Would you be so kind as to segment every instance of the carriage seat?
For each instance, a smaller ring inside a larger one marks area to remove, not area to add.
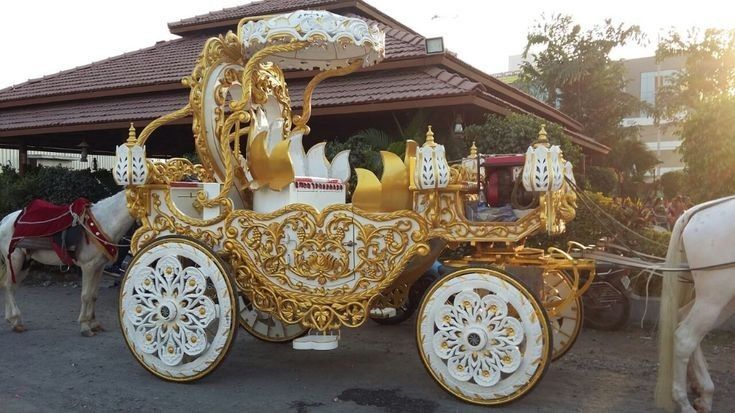
[[[293,174],[293,180],[285,187],[280,190],[275,190],[265,184],[253,190],[253,210],[260,213],[266,213],[274,211],[293,203],[304,203],[310,205],[319,210],[329,205],[346,203],[346,185],[350,178],[349,150],[343,151],[334,156],[332,162],[328,161],[325,154],[326,143],[322,142],[311,147],[308,152],[304,150],[302,143],[303,136],[302,132],[293,132],[288,139],[288,157],[291,165],[282,165],[286,168],[290,167]]]

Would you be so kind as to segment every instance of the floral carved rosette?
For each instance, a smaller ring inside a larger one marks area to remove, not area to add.
[[[165,238],[151,244],[136,256],[123,280],[121,322],[128,345],[144,366],[159,376],[173,380],[189,380],[197,378],[214,369],[229,347],[236,318],[234,311],[234,293],[215,257],[202,245],[182,239],[178,242]]]
[[[512,374],[519,368],[521,359],[520,347],[524,338],[523,327],[518,319],[508,314],[508,304],[501,298],[492,294],[481,297],[473,291],[464,291],[457,294],[450,305],[443,305],[436,314],[434,322],[437,330],[432,339],[435,353],[447,362],[449,374],[456,379],[462,381],[472,380],[480,386],[492,386],[498,383],[502,373]]]
[[[496,405],[512,401],[529,391],[539,380],[545,371],[551,356],[551,332],[541,305],[523,285],[506,274],[490,269],[476,268],[456,272],[442,279],[428,292],[420,309],[417,333],[420,353],[423,361],[437,382],[454,395],[464,400],[479,404]]]

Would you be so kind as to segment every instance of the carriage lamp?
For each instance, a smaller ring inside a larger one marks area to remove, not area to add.
[[[116,160],[113,172],[113,176],[116,183],[123,186],[132,185],[142,185],[146,182],[148,175],[145,152],[145,147],[137,144],[136,132],[132,122],[130,125],[128,138],[125,144],[116,146]]]
[[[559,145],[550,145],[545,128],[545,125],[541,125],[538,138],[526,151],[522,180],[526,191],[540,192],[557,191],[563,186],[564,176],[562,161],[562,153]]]
[[[457,114],[455,118],[455,122],[453,126],[453,133],[455,137],[459,139],[463,138],[464,134],[464,132],[463,119],[461,114]]]
[[[82,140],[82,142],[78,145],[77,145],[80,149],[80,162],[87,162],[88,160],[88,153],[89,147],[90,145],[85,141],[87,140]]]
[[[450,173],[448,163],[446,159],[444,146],[436,143],[434,140],[434,134],[429,124],[425,142],[421,147],[417,149],[416,164],[414,180],[418,189],[422,190],[444,188],[448,186]]]

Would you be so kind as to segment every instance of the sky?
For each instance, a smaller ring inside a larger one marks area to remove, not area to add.
[[[489,73],[508,71],[508,56],[522,53],[528,31],[541,16],[558,13],[571,14],[584,28],[603,23],[605,18],[612,18],[614,22],[639,25],[649,38],[649,45],[641,47],[628,47],[613,52],[615,58],[632,58],[653,55],[658,32],[665,33],[670,28],[710,27],[731,28],[735,25],[735,6],[725,6],[729,2],[710,0],[687,1],[671,0],[666,1],[628,0],[604,1],[531,0],[515,1],[463,0],[366,0],[370,4],[423,35],[429,37],[442,36],[447,48],[472,65]],[[247,0],[70,0],[61,1],[13,0],[0,2],[0,88],[19,83],[153,45],[156,41],[176,38],[168,32],[167,23],[207,12],[244,4]]]

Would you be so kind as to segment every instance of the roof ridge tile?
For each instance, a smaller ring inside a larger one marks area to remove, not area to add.
[[[300,8],[306,8],[341,1],[339,0],[261,0],[235,6],[221,9],[223,10],[214,11],[182,19],[178,21],[168,23],[169,29],[174,29],[202,23],[213,23],[220,22],[232,19],[239,19],[245,17],[276,12],[284,12],[296,10]],[[262,12],[256,11],[263,7],[266,11]],[[272,7],[267,7],[274,4],[279,4]],[[253,8],[255,11],[246,11]]]

